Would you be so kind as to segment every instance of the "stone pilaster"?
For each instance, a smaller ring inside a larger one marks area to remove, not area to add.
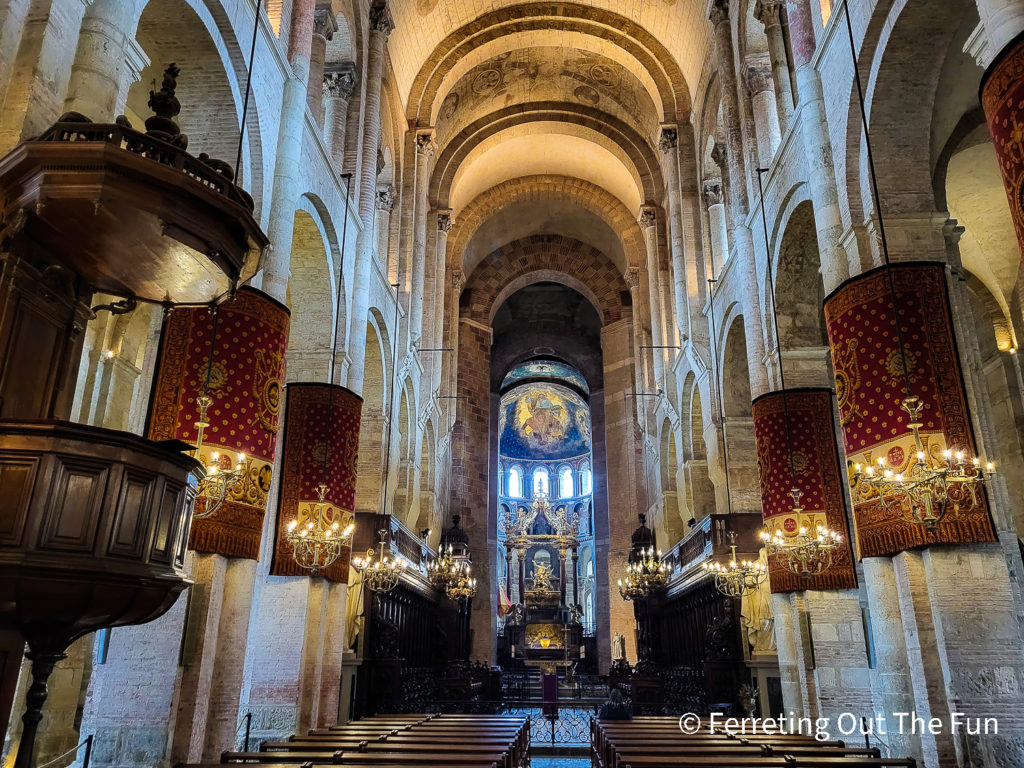
[[[376,198],[376,211],[375,222],[377,251],[387,274],[393,283],[397,280],[394,267],[390,260],[390,244],[391,216],[396,198],[395,187],[389,183],[378,187]]]
[[[651,337],[654,345],[666,345],[666,341],[661,324],[661,314],[659,291],[659,278],[660,272],[658,252],[657,225],[656,209],[652,206],[641,206],[638,222],[644,235],[647,260],[646,270],[647,294],[649,298],[651,322]],[[665,385],[665,350],[653,349],[652,354],[655,382],[658,387],[664,389]]]
[[[762,23],[766,34],[780,131],[785,133],[794,112],[793,88],[789,68],[785,40],[782,27],[782,11],[785,6],[785,0],[758,0],[754,9],[755,18]]]
[[[1024,29],[1024,0],[975,0],[981,22],[979,28],[975,33],[976,40],[974,46],[979,65],[987,70],[997,59],[1002,57],[1011,44]]]
[[[261,288],[276,300],[286,302],[290,268],[291,250],[294,231],[294,217],[301,185],[301,155],[304,126],[305,97],[308,80],[315,11],[314,0],[296,0],[293,5],[289,42],[289,58],[292,74],[285,82],[282,97],[281,118],[277,143],[268,231],[271,247],[264,265]]]
[[[703,199],[708,212],[711,247],[713,263],[713,272],[716,276],[720,273],[725,261],[728,257],[729,247],[723,188],[721,179],[709,179],[703,183]]]
[[[427,213],[427,197],[432,156],[436,150],[433,128],[417,132],[416,136],[413,235],[413,248],[411,269],[409,335],[410,345],[418,345],[422,336],[426,263]]]
[[[341,173],[343,169],[349,106],[349,102],[356,84],[355,67],[354,62],[348,61],[344,63],[326,66],[322,87],[324,110],[324,131],[326,146],[336,170]]]
[[[668,228],[673,278],[675,309],[674,321],[682,340],[689,337],[688,311],[685,278],[685,258],[683,242],[681,200],[681,193],[679,180],[678,131],[675,126],[663,126],[658,146],[664,155],[665,174],[668,193],[669,224]]]
[[[310,63],[307,82],[307,104],[317,123],[323,128],[325,122],[324,98],[323,89],[326,59],[327,44],[333,37],[338,28],[337,22],[329,3],[327,5],[315,7],[314,22],[310,51]]]
[[[369,23],[363,130],[361,148],[361,163],[357,186],[359,194],[358,210],[362,227],[357,240],[353,301],[349,332],[351,362],[347,386],[359,394],[362,390],[365,367],[366,319],[369,308],[369,292],[374,254],[373,221],[376,197],[377,158],[380,139],[380,112],[381,86],[387,38],[394,26],[387,4],[371,6],[369,17]]]
[[[434,302],[433,310],[428,315],[432,320],[431,339],[430,343],[433,348],[440,348],[444,346],[444,331],[445,301],[447,297],[446,280],[446,264],[447,240],[454,223],[454,212],[450,209],[444,209],[437,212],[437,232],[434,257],[431,262],[433,269],[433,283],[431,291]],[[434,353],[431,369],[431,393],[440,391],[442,380],[442,371],[454,361],[450,353]]]
[[[761,167],[768,168],[781,141],[780,127],[778,122],[775,92],[773,88],[773,77],[771,67],[766,63],[753,63],[746,66],[745,77],[748,90],[751,96],[757,143],[758,160]]]

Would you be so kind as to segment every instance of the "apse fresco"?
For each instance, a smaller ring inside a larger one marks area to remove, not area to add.
[[[502,396],[500,412],[500,455],[511,458],[540,459],[570,458],[589,453],[591,448],[590,417],[589,408],[577,394],[568,388],[549,383],[534,383],[516,387]]]
[[[507,373],[502,382],[501,389],[504,390],[518,382],[542,378],[563,380],[570,385],[589,395],[589,388],[585,380],[580,373],[570,366],[560,362],[551,360],[533,360],[517,366]]]

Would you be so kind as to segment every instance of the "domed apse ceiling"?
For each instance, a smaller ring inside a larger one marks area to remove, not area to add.
[[[591,448],[591,418],[589,408],[580,396],[566,387],[551,383],[535,383],[516,386],[502,397],[499,412],[500,455],[507,458],[524,459],[568,459],[590,454]]]

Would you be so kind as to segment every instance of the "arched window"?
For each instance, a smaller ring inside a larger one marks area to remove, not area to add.
[[[549,474],[547,469],[543,467],[538,467],[533,474],[533,495],[538,496],[542,495],[546,496],[550,496],[550,491]]]
[[[509,471],[507,485],[507,493],[509,497],[520,498],[523,496],[523,478],[522,471],[519,467],[513,466]]]
[[[571,467],[564,466],[559,470],[558,477],[559,498],[569,498],[575,495],[575,491]]]
[[[592,494],[592,473],[589,464],[583,464],[580,470],[581,495]]]

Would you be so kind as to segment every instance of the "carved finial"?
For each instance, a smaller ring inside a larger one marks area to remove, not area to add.
[[[677,146],[678,138],[678,133],[676,128],[664,127],[662,130],[659,142],[659,149],[663,152],[667,152]]]
[[[183,149],[187,147],[188,137],[181,133],[178,124],[172,119],[180,113],[181,105],[175,95],[177,77],[181,73],[175,63],[170,63],[164,72],[160,91],[151,91],[148,105],[155,115],[147,119],[145,123],[148,134],[179,146]]]

